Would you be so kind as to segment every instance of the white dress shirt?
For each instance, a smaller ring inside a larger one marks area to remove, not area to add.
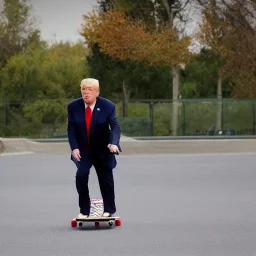
[[[90,107],[92,111],[93,112],[96,102],[95,103],[90,106]],[[86,109],[88,105],[85,103],[84,102],[85,106],[85,110]]]

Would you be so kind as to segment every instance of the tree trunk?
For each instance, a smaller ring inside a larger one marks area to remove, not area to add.
[[[173,94],[172,111],[172,120],[171,124],[172,132],[172,136],[177,136],[178,124],[178,115],[179,105],[178,101],[179,95],[179,66],[175,65],[176,66],[172,66],[172,70],[173,82],[172,86]]]
[[[222,103],[222,77],[220,73],[218,75],[217,92],[217,110],[216,125],[216,129],[222,129],[222,106],[223,108]]]
[[[172,65],[172,71],[173,81],[172,86],[173,94],[172,113],[171,130],[171,134],[174,136],[177,136],[178,122],[178,115],[179,105],[178,101],[179,95],[179,67],[178,65],[174,65],[173,67]],[[169,20],[169,24],[172,28],[176,29],[174,27],[174,9],[172,8],[172,4],[174,7],[175,3],[179,3],[179,1],[173,0],[175,1],[162,0],[162,2],[166,9]]]

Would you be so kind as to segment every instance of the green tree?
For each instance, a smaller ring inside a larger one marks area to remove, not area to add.
[[[193,59],[186,65],[186,69],[181,72],[181,92],[182,98],[215,98],[216,96],[217,86],[216,77],[218,77],[219,65],[219,59],[215,52],[209,49],[203,48],[199,54],[195,55]],[[223,79],[223,97],[230,97],[231,89],[228,79]]]
[[[11,116],[5,126],[12,126],[11,131],[15,133],[18,127],[21,132],[23,126],[29,128],[23,129],[24,134],[29,131],[34,132],[39,131],[48,124],[52,129],[56,129],[60,122],[63,122],[67,104],[66,99],[71,99],[81,95],[79,86],[81,79],[87,75],[85,67],[85,50],[81,42],[73,45],[66,43],[61,43],[48,47],[34,47],[34,44],[27,48],[26,52],[18,54],[10,58],[2,72],[2,91],[4,98],[9,101],[8,115]],[[37,126],[36,130],[31,130],[33,124]]]
[[[33,20],[31,20],[31,8],[26,0],[2,0],[2,6],[0,6],[0,100],[3,99],[2,90],[2,78],[3,80],[2,70],[10,58],[15,55],[26,51],[27,47],[33,43],[35,47],[41,45],[40,36],[40,31],[33,27]]]
[[[5,65],[8,60],[8,58],[12,56],[25,50],[28,45],[33,41],[39,41],[39,31],[33,27],[33,22],[31,18],[31,8],[26,0],[3,0],[3,9],[0,13],[0,66]]]
[[[69,43],[61,43],[47,48],[43,47],[37,48],[32,47],[28,48],[26,52],[18,54],[10,58],[5,67],[2,73],[2,91],[6,98],[13,100],[25,101],[29,100],[44,99],[69,98],[76,97],[79,93],[79,84],[82,78],[87,75],[85,66],[85,50],[81,42],[71,46]]]

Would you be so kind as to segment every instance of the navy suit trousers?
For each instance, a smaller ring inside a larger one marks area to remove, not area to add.
[[[95,168],[97,175],[100,189],[104,205],[104,212],[108,212],[112,214],[116,213],[115,196],[114,185],[113,170],[107,166],[101,164],[100,159],[94,159],[93,163],[92,163]],[[76,166],[78,167],[76,175],[76,186],[79,197],[79,201],[80,213],[86,215],[90,215],[90,198],[88,184],[91,165],[90,167],[87,162],[82,161]]]

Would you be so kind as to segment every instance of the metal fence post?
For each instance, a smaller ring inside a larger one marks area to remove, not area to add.
[[[150,118],[150,136],[154,136],[154,120],[153,109],[154,103],[151,101],[149,104],[149,108],[150,112],[149,110]]]
[[[8,119],[9,111],[9,100],[6,100],[6,101],[5,105],[6,103],[5,111],[5,126],[8,126],[9,122],[9,117]]]
[[[181,100],[181,101],[183,108],[183,122],[182,126],[183,130],[183,136],[187,135],[186,134],[186,108],[185,104],[183,100]]]
[[[125,102],[123,98],[122,103],[122,112],[121,110],[122,114],[122,117],[125,117]]]
[[[253,105],[252,103],[253,109],[253,135],[255,135],[255,127],[256,123],[255,118],[255,100],[253,100]]]
[[[221,108],[222,114],[221,127],[222,130],[224,127],[224,113],[223,102],[223,98],[221,98],[221,103],[222,101],[221,106],[222,110]]]

